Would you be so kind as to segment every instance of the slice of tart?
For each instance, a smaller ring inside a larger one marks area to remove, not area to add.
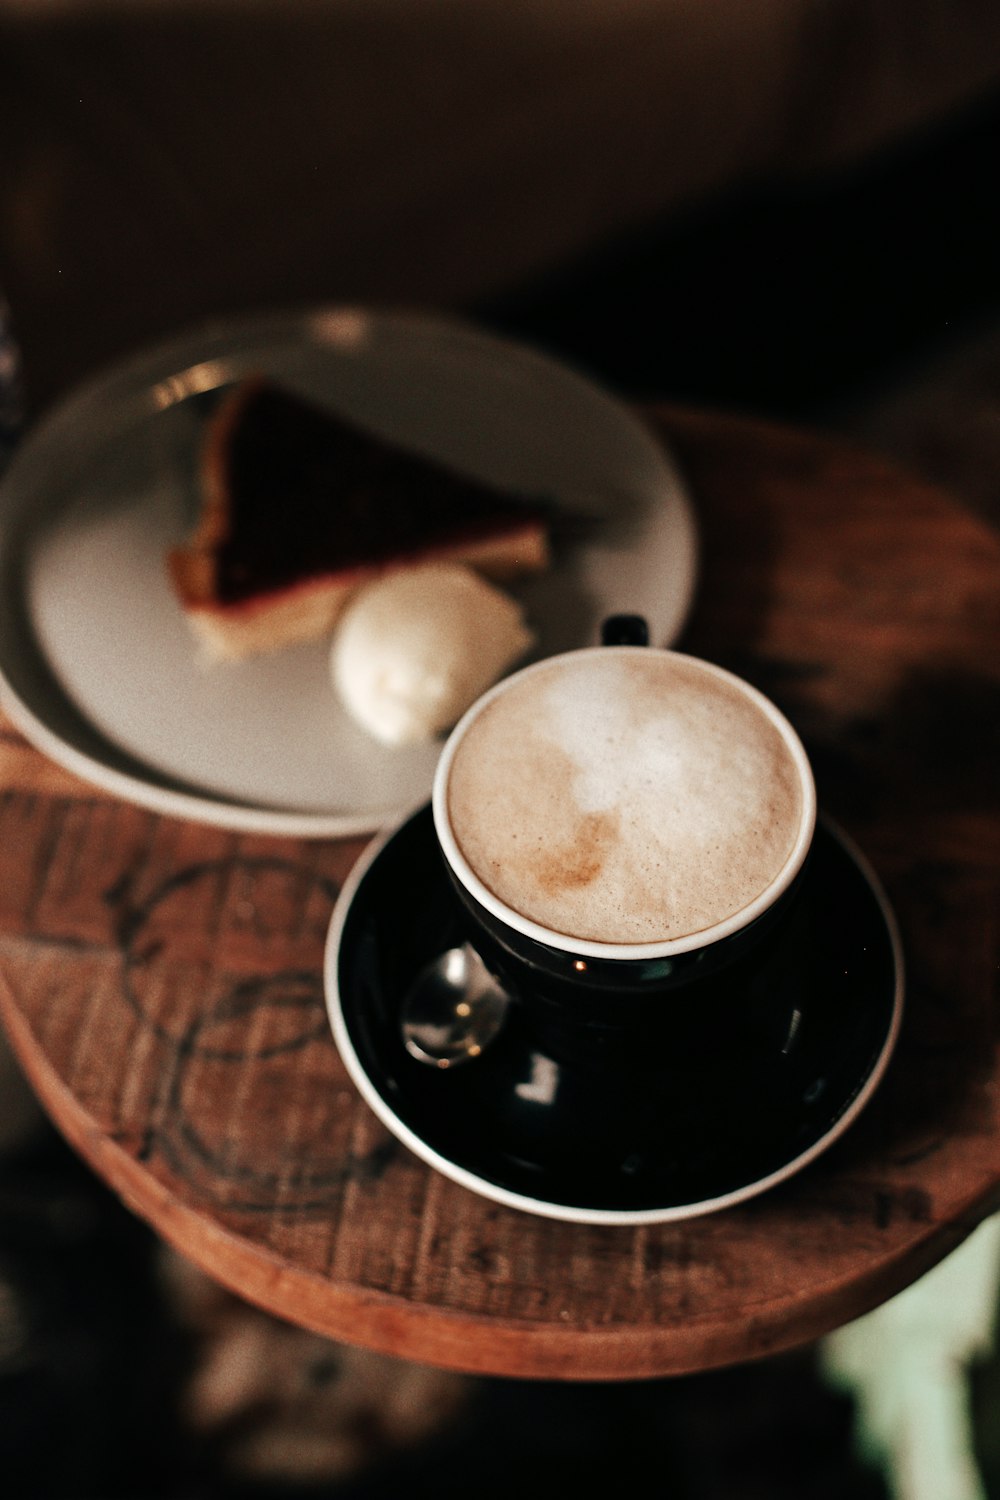
[[[170,575],[183,607],[210,659],[238,658],[330,632],[346,600],[361,585],[389,570],[434,561],[462,562],[498,582],[548,565],[548,533],[544,506],[462,474],[433,459],[394,444],[260,377],[251,377],[229,391],[209,419],[200,456],[201,513],[192,536],[168,555]]]

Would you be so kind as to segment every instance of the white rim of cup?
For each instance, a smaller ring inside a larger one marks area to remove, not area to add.
[[[451,731],[437,764],[432,791],[432,811],[438,842],[453,874],[478,904],[514,932],[554,949],[587,958],[644,961],[669,958],[714,944],[746,928],[781,898],[801,869],[813,839],[817,813],[817,800],[812,768],[798,734],[783,713],[758,689],[727,669],[689,654],[652,647],[603,645],[571,651],[537,661],[503,679],[476,700]],[[625,652],[646,657],[650,654],[683,660],[738,689],[765,714],[783,737],[798,771],[802,793],[802,816],[793,848],[780,872],[752,902],[714,925],[675,939],[643,943],[611,943],[585,939],[549,929],[507,906],[484,884],[466,860],[451,829],[447,806],[447,784],[452,763],[467,729],[491,703],[522,680],[564,660],[595,656],[606,657],[609,652]]]

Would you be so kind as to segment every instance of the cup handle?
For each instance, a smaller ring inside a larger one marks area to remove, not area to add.
[[[642,616],[631,614],[617,614],[604,619],[601,628],[601,644],[605,646],[629,645],[634,646],[649,646],[649,629],[646,620]]]

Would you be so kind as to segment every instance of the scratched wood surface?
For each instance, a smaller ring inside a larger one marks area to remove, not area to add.
[[[18,1054],[52,1117],[94,1167],[157,1231],[222,1281],[277,1314],[329,1335],[428,1363],[516,1376],[625,1378],[701,1369],[762,1355],[812,1338],[868,1309],[930,1267],[1000,1203],[1000,1067],[997,1014],[1000,902],[1000,533],[954,497],[828,440],[734,419],[673,411],[652,413],[688,479],[703,530],[702,585],[682,647],[724,662],[767,690],[796,722],[814,759],[821,802],[865,848],[897,908],[910,976],[901,1045],[876,1099],[844,1139],[793,1181],[743,1207],[673,1226],[616,1228],[564,1225],[490,1204],[422,1166],[378,1124],[348,1083],[327,1028],[321,985],[322,948],[333,900],[363,842],[307,842],[235,835],[153,815],[107,798],[49,764],[7,727],[0,741],[0,1009]]]

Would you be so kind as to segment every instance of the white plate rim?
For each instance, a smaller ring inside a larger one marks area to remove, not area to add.
[[[22,439],[0,482],[0,522],[4,518],[6,497],[63,431],[70,428],[95,403],[136,396],[135,386],[153,388],[182,371],[225,358],[240,341],[278,336],[316,342],[325,325],[349,325],[352,318],[372,319],[397,331],[474,342],[503,360],[515,362],[596,393],[655,450],[670,490],[682,558],[664,645],[675,641],[690,612],[698,576],[699,546],[693,507],[671,453],[626,402],[569,363],[519,341],[493,332],[460,315],[403,307],[376,307],[333,304],[241,314],[208,320],[131,355],[97,373],[55,404]],[[366,836],[399,820],[399,804],[379,809],[320,811],[267,807],[203,790],[168,785],[170,778],[136,764],[136,771],[124,770],[66,741],[12,684],[0,659],[0,706],[23,736],[53,762],[95,788],[150,811],[232,831],[306,838]]]

